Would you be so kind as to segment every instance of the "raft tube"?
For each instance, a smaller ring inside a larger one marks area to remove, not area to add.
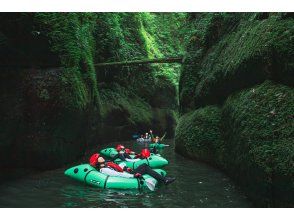
[[[151,178],[156,187],[158,185],[158,181],[152,177],[148,175],[143,175],[143,178],[137,179],[139,178],[128,178],[113,176],[109,176],[98,171],[90,165],[88,164],[81,164],[68,169],[64,172],[65,175],[70,177],[71,178],[80,182],[83,182],[94,187],[104,188],[109,189],[136,189],[145,188],[147,187],[146,183],[144,179],[148,179]],[[159,169],[155,169],[156,172],[164,176],[166,176],[166,172],[163,170]]]
[[[165,147],[170,146],[165,144],[152,143],[150,144],[149,145],[150,148],[163,149]]]
[[[138,167],[139,165],[144,164],[144,163],[149,165],[152,168],[160,168],[165,166],[168,165],[168,161],[164,158],[159,155],[153,154],[151,152],[151,156],[149,158],[145,159],[139,159],[135,161],[121,161],[120,159],[116,159],[114,162],[118,164],[123,163],[125,163],[126,166],[132,169],[134,169]],[[109,158],[113,158],[114,156],[118,154],[118,152],[113,148],[107,148],[100,151],[100,153],[104,156]],[[134,155],[129,155],[134,158],[136,156]]]

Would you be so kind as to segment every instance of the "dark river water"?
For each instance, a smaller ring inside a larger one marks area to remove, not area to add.
[[[204,164],[187,159],[175,153],[173,140],[168,140],[164,141],[172,147],[167,147],[161,151],[161,155],[165,157],[169,162],[168,166],[164,168],[167,172],[168,176],[172,176],[176,177],[176,181],[167,186],[162,186],[152,192],[147,189],[143,191],[133,190],[115,190],[94,188],[75,181],[63,175],[64,170],[76,164],[88,161],[79,161],[61,168],[36,174],[31,174],[24,178],[2,183],[0,186],[0,207],[152,207],[156,208],[165,207],[251,207],[251,204],[244,195],[229,178],[220,171]],[[133,146],[133,149],[139,151],[142,147],[133,142],[119,142],[127,146]]]

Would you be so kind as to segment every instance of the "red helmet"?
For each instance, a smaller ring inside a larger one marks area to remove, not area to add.
[[[124,146],[119,144],[119,145],[116,146],[116,149],[118,152],[126,148]]]
[[[101,154],[96,153],[94,154],[90,157],[89,162],[91,166],[96,166],[98,162],[99,161],[97,161],[100,155]]]
[[[146,158],[150,157],[150,151],[147,149],[143,149],[141,152],[141,156],[142,158]]]

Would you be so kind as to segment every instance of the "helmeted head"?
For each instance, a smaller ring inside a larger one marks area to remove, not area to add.
[[[119,152],[125,149],[125,147],[124,146],[119,144],[119,145],[116,146],[116,150]]]
[[[91,166],[95,167],[99,164],[103,164],[105,161],[105,160],[100,154],[96,153],[94,154],[90,157],[89,162]]]
[[[142,158],[146,158],[150,157],[150,151],[146,148],[144,149],[142,149],[141,154],[140,154]]]
[[[96,153],[92,155],[89,160],[90,165],[94,167],[96,166],[98,162],[98,158],[100,157],[100,154]]]
[[[129,149],[127,147],[125,150],[125,153],[130,154],[133,152]]]

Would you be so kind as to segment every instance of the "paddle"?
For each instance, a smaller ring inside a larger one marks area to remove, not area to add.
[[[152,177],[145,179],[142,175],[141,179],[142,177],[143,181],[144,179],[149,190],[154,191],[155,189],[155,187],[156,183],[154,178],[150,178]]]
[[[155,179],[150,177],[150,178],[145,179],[143,176],[143,175],[139,177],[137,177],[142,179],[145,180],[146,184],[146,186],[147,186],[149,190],[154,191],[155,189],[156,184]],[[120,166],[123,167],[127,165],[125,163],[121,163]]]
[[[166,135],[167,132],[165,132],[163,136],[162,136],[160,140],[162,141]]]

